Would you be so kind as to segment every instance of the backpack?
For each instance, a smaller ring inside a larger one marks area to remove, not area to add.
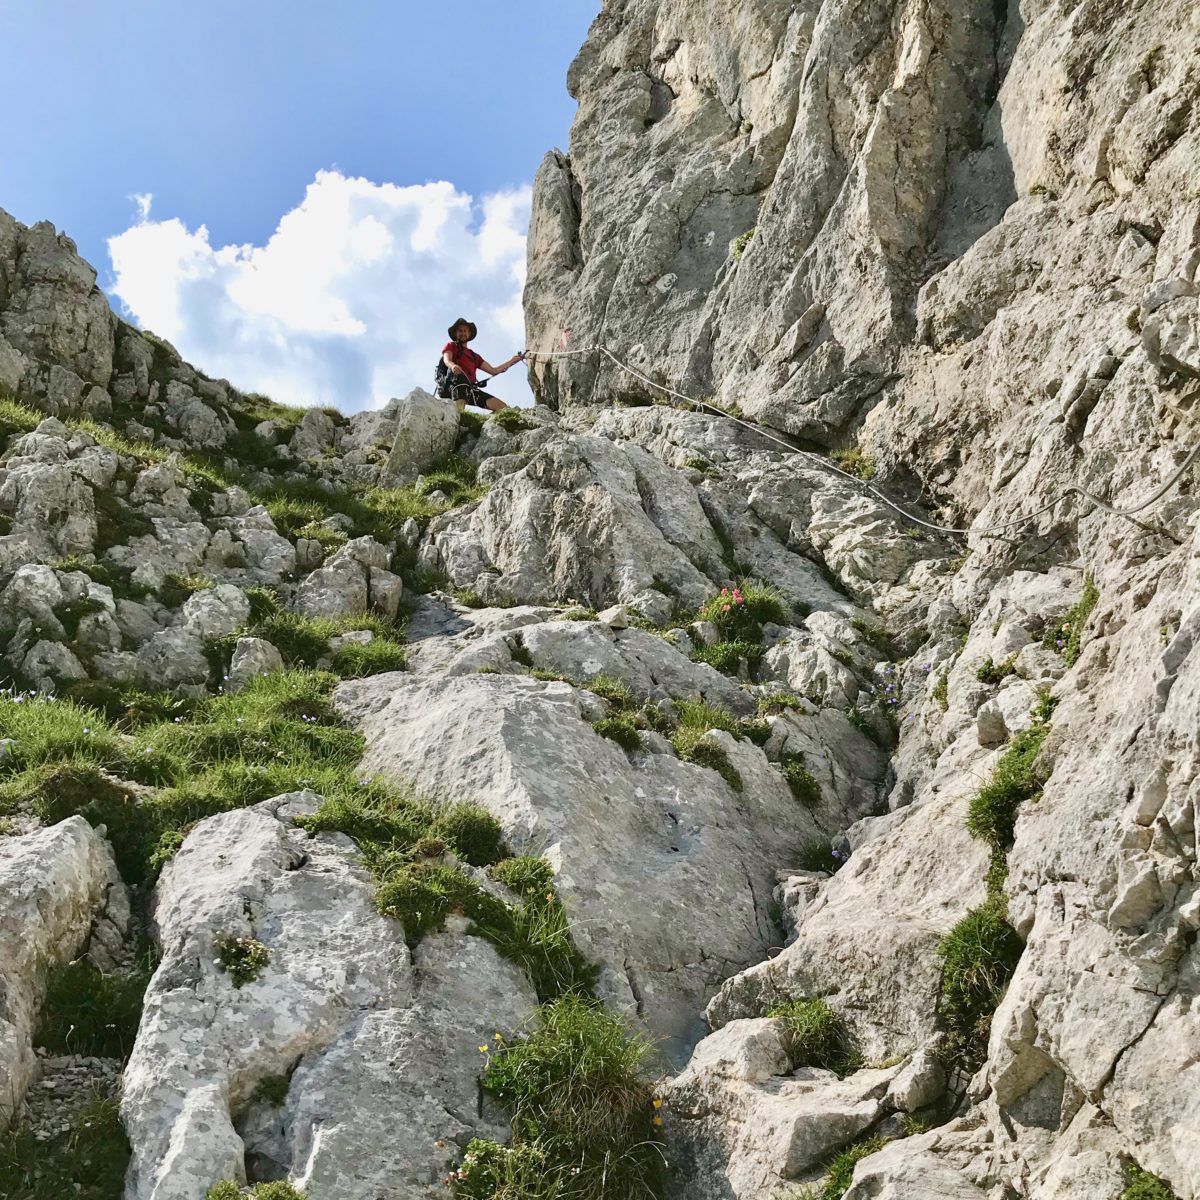
[[[435,367],[434,380],[434,395],[439,398],[446,399],[461,399],[465,389],[476,390],[464,378],[455,384],[456,377],[449,367],[445,364],[443,357],[439,356]],[[463,347],[457,346],[450,352],[456,363],[461,362]]]
[[[434,378],[434,395],[439,398],[446,399],[452,398],[449,388],[449,379],[452,373],[445,363],[443,357],[439,356],[436,364]]]

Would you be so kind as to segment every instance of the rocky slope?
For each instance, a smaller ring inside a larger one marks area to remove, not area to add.
[[[1096,508],[1073,485],[1126,507],[1151,498],[1196,445],[1194,380],[1200,375],[1200,14],[1191,3],[783,4],[632,0],[606,4],[569,76],[580,106],[568,154],[549,154],[537,178],[526,303],[532,345],[552,346],[566,326],[576,347],[604,343],[642,373],[876,468],[876,482],[970,528],[968,556],[919,621],[905,649],[903,713],[887,815],[850,833],[854,856],[833,879],[784,889],[795,936],[781,954],[727,982],[707,1010],[726,1050],[703,1051],[683,1078],[675,1133],[694,1145],[690,1195],[760,1195],[809,1169],[807,1101],[782,1105],[788,1061],[763,1056],[756,1019],[780,996],[826,997],[877,1060],[954,1033],[954,980],[941,939],[954,927],[982,940],[1002,913],[1018,938],[995,941],[993,967],[1008,983],[985,1044],[955,1065],[974,1073],[952,1121],[862,1159],[847,1196],[1118,1197],[1143,1167],[1184,1198],[1200,1191],[1194,1143],[1195,973],[1195,471],[1133,522]],[[538,364],[540,395],[566,412],[609,402],[648,403],[658,394],[605,359],[588,355]],[[747,1148],[766,1104],[785,1114],[791,1142]],[[1055,507],[1004,537],[983,532],[1061,498]],[[887,1127],[869,1105],[843,1141]]]
[[[960,540],[906,521],[869,489],[722,416],[671,409],[597,359],[541,361],[535,382],[553,406],[479,422],[418,393],[373,414],[299,413],[206,377],[111,314],[66,237],[0,216],[0,650],[11,691],[0,699],[1,1116],[0,1192],[225,1200],[251,1187],[262,1200],[514,1196],[1102,1200],[1200,1196],[1196,1070],[1197,513],[1194,469],[1133,523],[1072,494],[1008,537],[984,533],[1078,484],[1123,505],[1147,499],[1186,460],[1200,360],[1199,16],[1188,4],[861,4],[628,0],[606,4],[570,76],[581,106],[568,156],[550,155],[537,184],[527,307],[531,344],[602,341],[638,367],[821,447],[890,492],[976,530]],[[585,995],[655,1041],[653,1094],[634,1050],[576,998]],[[561,1102],[554,1075],[592,1079],[600,1046],[607,1085]],[[60,1119],[38,1099],[70,1088]]]

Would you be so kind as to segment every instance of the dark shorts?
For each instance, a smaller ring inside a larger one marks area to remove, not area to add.
[[[487,408],[487,401],[491,399],[499,399],[483,391],[476,385],[466,381],[460,382],[449,383],[450,399],[483,408]]]

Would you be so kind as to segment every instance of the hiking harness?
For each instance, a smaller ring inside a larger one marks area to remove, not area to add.
[[[792,456],[801,458],[850,482],[873,496],[908,522],[942,534],[959,535],[995,536],[1027,526],[1053,509],[1067,497],[1076,495],[1108,513],[1128,520],[1142,529],[1158,534],[1165,531],[1153,529],[1136,520],[1135,515],[1150,507],[1172,490],[1200,455],[1200,443],[1193,447],[1182,464],[1160,488],[1144,501],[1128,509],[1119,509],[1078,485],[1071,484],[1032,512],[1003,524],[982,528],[947,526],[924,520],[898,504],[873,485],[842,469],[820,455],[800,449],[776,435],[707,401],[701,400],[656,382],[621,360],[606,346],[598,344],[576,350],[530,351],[524,356],[534,361],[597,354],[608,358],[617,368],[667,396],[684,402],[696,410],[705,410],[729,420],[780,446]],[[566,345],[571,330],[565,330],[561,344]]]

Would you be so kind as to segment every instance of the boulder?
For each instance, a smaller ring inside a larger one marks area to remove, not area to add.
[[[642,1014],[671,1057],[685,1055],[701,1032],[699,1016],[704,1001],[737,966],[760,960],[777,937],[769,911],[774,866],[814,835],[814,822],[756,746],[713,733],[744,781],[741,796],[715,771],[662,754],[629,754],[593,730],[583,714],[595,711],[595,697],[562,683],[546,683],[517,675],[405,675],[344,682],[336,694],[337,706],[367,739],[361,771],[381,774],[430,797],[474,801],[494,813],[516,853],[547,853],[571,919],[573,935],[585,955],[601,967],[597,992],[622,1012]]]
[[[6,1126],[36,1072],[31,1039],[49,968],[72,960],[86,948],[90,933],[110,904],[115,915],[129,915],[123,887],[108,842],[81,817],[75,816],[52,827],[20,836],[0,836],[0,1127]]]
[[[226,690],[234,693],[245,688],[254,678],[283,670],[283,660],[279,650],[268,641],[255,637],[239,637],[234,648]]]
[[[459,426],[458,411],[452,402],[439,399],[418,388],[409,393],[403,400],[390,402],[395,414],[395,423],[390,452],[379,479],[383,486],[402,486],[413,483],[421,473],[449,454],[454,448]]]
[[[735,1020],[699,1044],[685,1070],[659,1089],[668,1115],[671,1144],[671,1195],[692,1200],[746,1200],[775,1193],[797,1178],[809,1176],[832,1152],[863,1135],[887,1112],[886,1095],[895,1070],[860,1070],[842,1080],[828,1070],[803,1067],[792,1071],[786,1048],[785,1024],[777,1020]]]
[[[520,970],[479,939],[452,932],[430,934],[410,953],[401,924],[376,914],[372,884],[351,842],[342,835],[307,836],[290,819],[315,808],[320,797],[299,793],[207,819],[196,826],[159,881],[153,900],[154,931],[163,956],[147,992],[142,1024],[125,1076],[121,1109],[133,1153],[125,1190],[131,1200],[197,1200],[220,1180],[287,1179],[307,1195],[337,1194],[347,1200],[374,1200],[383,1193],[417,1196],[436,1186],[449,1159],[474,1136],[503,1137],[503,1129],[478,1107],[479,1046],[499,1031],[510,1038],[532,1014],[537,1000]],[[249,938],[263,948],[264,964],[256,976],[239,983],[217,966],[214,941],[226,936]],[[260,1082],[287,1078],[287,1098],[278,1106],[255,1092]]]

